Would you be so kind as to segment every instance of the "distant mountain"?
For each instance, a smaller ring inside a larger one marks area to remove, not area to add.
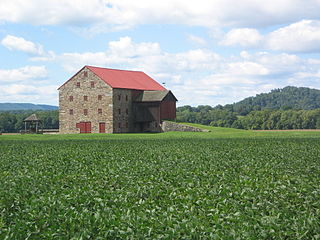
[[[248,97],[243,100],[236,103],[225,105],[224,107],[218,106],[215,108],[221,108],[230,110],[237,113],[241,115],[246,115],[252,111],[257,110],[273,109],[274,110],[287,110],[291,109],[298,110],[310,110],[320,108],[320,90],[303,87],[298,87],[288,86],[282,89],[275,89],[268,93],[263,93],[259,94],[254,97]]]
[[[0,111],[9,111],[26,110],[43,110],[45,111],[58,110],[58,107],[56,106],[46,105],[40,104],[22,103],[0,103]]]

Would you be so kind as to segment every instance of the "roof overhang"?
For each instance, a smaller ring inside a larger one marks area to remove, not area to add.
[[[173,94],[170,90],[166,90],[162,91],[144,91],[140,94],[134,99],[134,102],[161,102],[167,98],[169,98],[173,100],[173,101],[177,101],[176,97]]]

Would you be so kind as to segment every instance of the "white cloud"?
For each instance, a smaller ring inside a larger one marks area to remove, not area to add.
[[[43,55],[35,56],[30,58],[31,61],[37,61],[44,62],[51,61],[55,60],[56,56],[56,55],[53,51],[49,51],[47,52]]]
[[[205,46],[207,45],[207,41],[204,39],[200,37],[190,34],[187,36],[189,41],[194,44],[200,46]]]
[[[56,54],[52,51],[45,51],[42,45],[29,41],[21,37],[17,37],[12,35],[7,35],[6,37],[2,39],[1,44],[10,50],[12,50],[21,51],[29,54],[36,55],[36,56],[31,58],[32,61],[49,61],[54,59]]]
[[[150,43],[144,42],[137,44],[134,43],[130,37],[122,37],[117,41],[113,41],[109,42],[109,49],[112,54],[117,55],[123,57],[130,57],[147,56],[160,54],[161,51],[160,46],[158,43]]]
[[[33,95],[38,93],[43,94],[51,94],[55,92],[56,92],[56,90],[57,86],[32,86],[24,84],[11,84],[13,85],[8,85],[4,90],[5,93],[9,94],[18,95],[16,94],[29,95]]]
[[[25,95],[35,95],[36,93],[36,89],[38,89],[34,86],[19,84],[11,84],[13,85],[9,85],[3,88],[5,94],[12,95],[24,94]]]
[[[16,50],[21,51],[32,54],[39,55],[43,55],[44,53],[43,47],[41,45],[37,45],[34,43],[30,41],[28,41],[23,38],[10,35],[7,35],[6,37],[2,39],[1,44],[7,48],[11,50]]]
[[[129,37],[123,37],[118,40],[109,42],[107,49],[102,52],[65,53],[58,56],[56,60],[68,71],[70,75],[76,72],[85,65],[94,65],[104,67],[144,71],[161,83],[165,83],[167,88],[172,89],[179,100],[178,105],[193,104],[208,104],[213,105],[229,103],[240,100],[244,97],[257,94],[257,93],[292,84],[298,85],[301,81],[306,86],[315,86],[318,78],[320,63],[319,59],[305,59],[293,54],[275,54],[267,52],[259,52],[253,53],[242,51],[238,56],[234,55],[230,57],[222,56],[208,49],[197,49],[175,53],[169,53],[162,50],[158,42],[135,42]],[[9,80],[13,82],[19,80],[43,77],[46,73],[43,68],[36,71],[25,68],[13,70],[0,71],[0,83]],[[39,89],[30,88],[29,90],[39,91]]]
[[[6,70],[4,69],[0,69],[0,102],[23,102],[44,103],[57,105],[58,94],[57,90],[57,86],[47,82],[48,72],[44,66],[27,66],[21,68]]]
[[[297,21],[302,18],[315,19],[319,18],[320,4],[319,0],[276,0],[262,1],[244,0],[240,1],[228,0],[215,1],[209,0],[164,0],[160,1],[138,0],[84,0],[80,1],[76,0],[47,0],[45,4],[40,0],[30,0],[26,1],[16,0],[2,0],[0,3],[0,21],[31,23],[37,25],[50,25],[65,24],[71,26],[78,26],[87,27],[91,25],[98,33],[101,29],[106,30],[106,28],[110,30],[110,26],[118,28],[131,27],[138,24],[163,23],[170,24],[183,24],[195,26],[215,27],[216,26],[240,26],[244,27],[267,26],[287,23]]]
[[[240,46],[246,48],[255,48],[259,47],[263,49],[275,51],[303,53],[312,52],[320,52],[320,21],[316,20],[303,20],[284,27],[282,27],[265,35],[261,35],[258,30],[254,29],[244,28],[233,29],[227,33],[223,36],[220,42],[221,45],[230,46]]]
[[[227,33],[223,40],[219,43],[226,46],[239,45],[243,47],[252,47],[259,46],[261,43],[263,37],[262,36],[256,29],[244,28],[240,28],[238,29],[234,29]]]
[[[279,29],[267,35],[266,40],[267,48],[273,50],[293,52],[320,52],[320,21],[310,20],[302,20],[302,21],[295,23],[285,27]]]
[[[182,82],[178,85],[173,83],[173,92],[177,92],[177,96],[180,100],[179,105],[191,104],[196,105],[205,104],[214,105],[231,103],[242,99],[249,96],[253,96],[260,93],[269,91],[275,88],[281,88],[290,85],[310,87],[315,87],[319,88],[319,76],[320,62],[315,59],[304,59],[292,54],[275,54],[264,52],[260,52],[252,54],[243,51],[238,57],[233,57],[225,59],[222,65],[219,69],[211,70],[204,76],[200,76],[193,78],[187,75],[182,75]]]
[[[196,49],[194,50],[188,50],[190,51],[174,54],[170,54],[165,61],[170,62],[170,63],[175,70],[190,72],[190,71],[199,70],[206,71],[216,69],[220,66],[221,57],[217,54],[209,50],[201,49]]]
[[[116,67],[123,68],[124,66],[131,67],[132,70],[139,69],[148,62],[149,70],[154,60],[155,61],[159,62],[159,57],[162,53],[160,47],[158,43],[149,43],[145,42],[139,43],[134,43],[130,37],[122,37],[117,41],[111,41],[108,45],[108,49],[104,52],[97,52],[75,53],[65,53],[60,57],[64,63],[64,66],[67,71],[74,72],[79,68],[84,65],[97,65],[99,66],[112,65]]]
[[[213,105],[229,103],[240,100],[244,97],[256,94],[263,91],[268,91],[274,88],[283,87],[287,85],[303,82],[305,86],[315,85],[315,80],[318,74],[320,63],[317,59],[303,59],[296,55],[283,53],[279,54],[264,52],[251,53],[243,51],[237,56],[223,57],[208,49],[197,49],[173,54],[163,51],[158,43],[153,43],[147,42],[137,43],[128,37],[123,37],[116,41],[109,42],[108,47],[105,52],[85,53],[66,53],[61,56],[59,60],[67,70],[73,73],[80,69],[84,65],[95,65],[114,68],[137,70],[142,70],[160,82],[165,82],[167,88],[172,89],[179,100],[179,105],[190,104],[209,104]]]
[[[16,82],[28,80],[37,79],[41,79],[46,78],[48,74],[45,66],[27,66],[22,68],[6,70],[4,69],[0,69],[0,83],[11,82]]]
[[[65,69],[71,72],[73,72],[85,65],[97,65],[102,66],[111,65],[114,67],[123,68],[124,66],[133,70],[142,70],[151,73],[155,73],[166,71],[187,71],[189,72],[196,69],[200,69],[205,70],[217,68],[221,60],[219,55],[208,50],[200,49],[192,50],[185,52],[175,54],[171,54],[163,51],[160,47],[159,43],[145,42],[137,43],[133,42],[131,38],[127,37],[123,37],[116,41],[109,42],[108,49],[104,52],[97,52],[93,53],[89,52],[85,53],[65,53],[60,57],[64,64]]]
[[[227,71],[233,75],[237,76],[238,75],[243,75],[241,76],[250,75],[265,75],[269,74],[269,70],[264,66],[258,63],[254,62],[242,61],[244,62],[237,62],[227,63],[228,67]]]
[[[95,65],[99,66],[108,65],[110,60],[108,58],[105,52],[98,52],[94,53],[90,52],[85,52],[87,53],[65,53],[58,57],[58,59],[62,61],[63,66],[69,73],[75,72],[85,65]]]
[[[12,22],[26,22],[38,25],[46,25],[67,24],[74,25],[91,23],[100,20],[103,16],[107,16],[107,8],[104,7],[104,1],[96,0],[86,0],[82,1],[74,0],[60,0],[62,1],[48,0],[44,5],[42,0],[31,0],[27,1],[13,0],[2,0],[0,3],[0,20]]]
[[[299,72],[295,73],[295,77],[299,79],[310,78],[319,78],[320,80],[320,71],[316,72],[312,72],[314,73],[306,72]]]
[[[0,93],[1,91],[0,98],[0,102],[24,102],[39,103],[43,103],[57,105],[58,94],[57,90],[58,86],[54,85],[41,85],[33,86],[26,84],[12,84],[0,85],[1,88]]]
[[[204,38],[191,34],[186,36],[188,40],[195,44],[196,49],[175,53],[170,53],[163,50],[158,42],[135,42],[128,36],[109,42],[105,50],[94,52],[67,52],[56,56],[55,52],[45,50],[42,45],[20,37],[9,35],[2,39],[1,44],[11,50],[22,51],[31,55],[29,61],[44,61],[55,60],[70,73],[74,73],[84,65],[93,65],[123,69],[142,70],[161,82],[166,82],[167,87],[173,89],[180,101],[179,104],[210,104],[227,103],[277,87],[283,87],[288,84],[302,84],[306,86],[318,86],[320,64],[319,59],[307,59],[291,53],[320,52],[320,0],[275,0],[265,1],[243,0],[239,1],[229,0],[189,0],[165,0],[161,1],[133,0],[48,0],[44,5],[42,0],[0,0],[0,22],[29,23],[36,25],[65,25],[91,33],[119,30],[143,24],[177,24],[207,27],[222,46],[239,46],[244,49],[255,48],[255,54],[245,50],[239,54],[232,52],[233,56],[228,56],[229,52],[224,49],[211,50],[205,48],[209,45]],[[6,96],[27,96],[32,93],[45,99],[45,87],[35,85],[31,88],[28,83],[38,79],[46,78],[48,73],[45,67],[28,66],[23,68],[7,70],[0,70],[0,84],[6,84]],[[264,33],[259,27],[274,26],[283,26],[269,33]],[[220,33],[226,25],[231,30],[225,34]],[[52,96],[58,92],[52,86]],[[277,50],[281,53],[271,53]],[[213,51],[219,51],[220,55]]]

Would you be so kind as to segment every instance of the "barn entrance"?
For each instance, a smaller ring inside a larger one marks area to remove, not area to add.
[[[105,133],[105,123],[99,123],[99,133]]]
[[[91,133],[91,122],[79,122],[81,123],[77,123],[76,127],[80,129],[80,133]]]

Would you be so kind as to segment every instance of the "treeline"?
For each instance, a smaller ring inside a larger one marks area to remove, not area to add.
[[[182,122],[198,123],[201,124],[222,127],[229,127],[241,129],[271,130],[300,129],[320,129],[320,109],[310,110],[270,110],[253,111],[245,116],[238,115],[237,113],[230,110],[215,108],[208,106],[200,106],[196,107],[186,106],[177,108],[177,121]]]
[[[271,130],[275,130],[277,129],[281,130],[292,129],[320,129],[320,108],[315,110],[272,110],[254,111],[245,116],[241,117],[234,121],[231,127],[243,129]],[[216,122],[209,123],[213,126],[217,126]]]
[[[311,110],[315,109],[320,108],[320,90],[307,88],[303,87],[296,87],[288,86],[282,89],[275,89],[268,93],[259,94],[254,97],[249,97],[242,100],[236,103],[230,104],[223,106],[217,106],[222,109],[229,110],[238,114],[244,116],[248,114],[253,111],[268,110],[268,109],[277,110]]]
[[[301,87],[295,87],[289,86],[282,89],[275,89],[268,93],[259,94],[254,97],[250,97],[246,98],[241,101],[223,106],[219,105],[215,107],[207,106],[199,106],[197,107],[185,106],[177,108],[177,121],[196,123],[207,125],[245,129],[311,129],[320,128],[320,90]]]
[[[24,125],[23,120],[29,116],[33,113],[35,113],[40,120],[41,120],[43,125],[42,125],[44,129],[58,129],[59,127],[59,122],[58,111],[39,111],[33,112],[35,111],[24,110],[26,111],[8,111],[0,112],[0,132],[5,133],[12,132],[10,133],[18,132],[24,129]]]

